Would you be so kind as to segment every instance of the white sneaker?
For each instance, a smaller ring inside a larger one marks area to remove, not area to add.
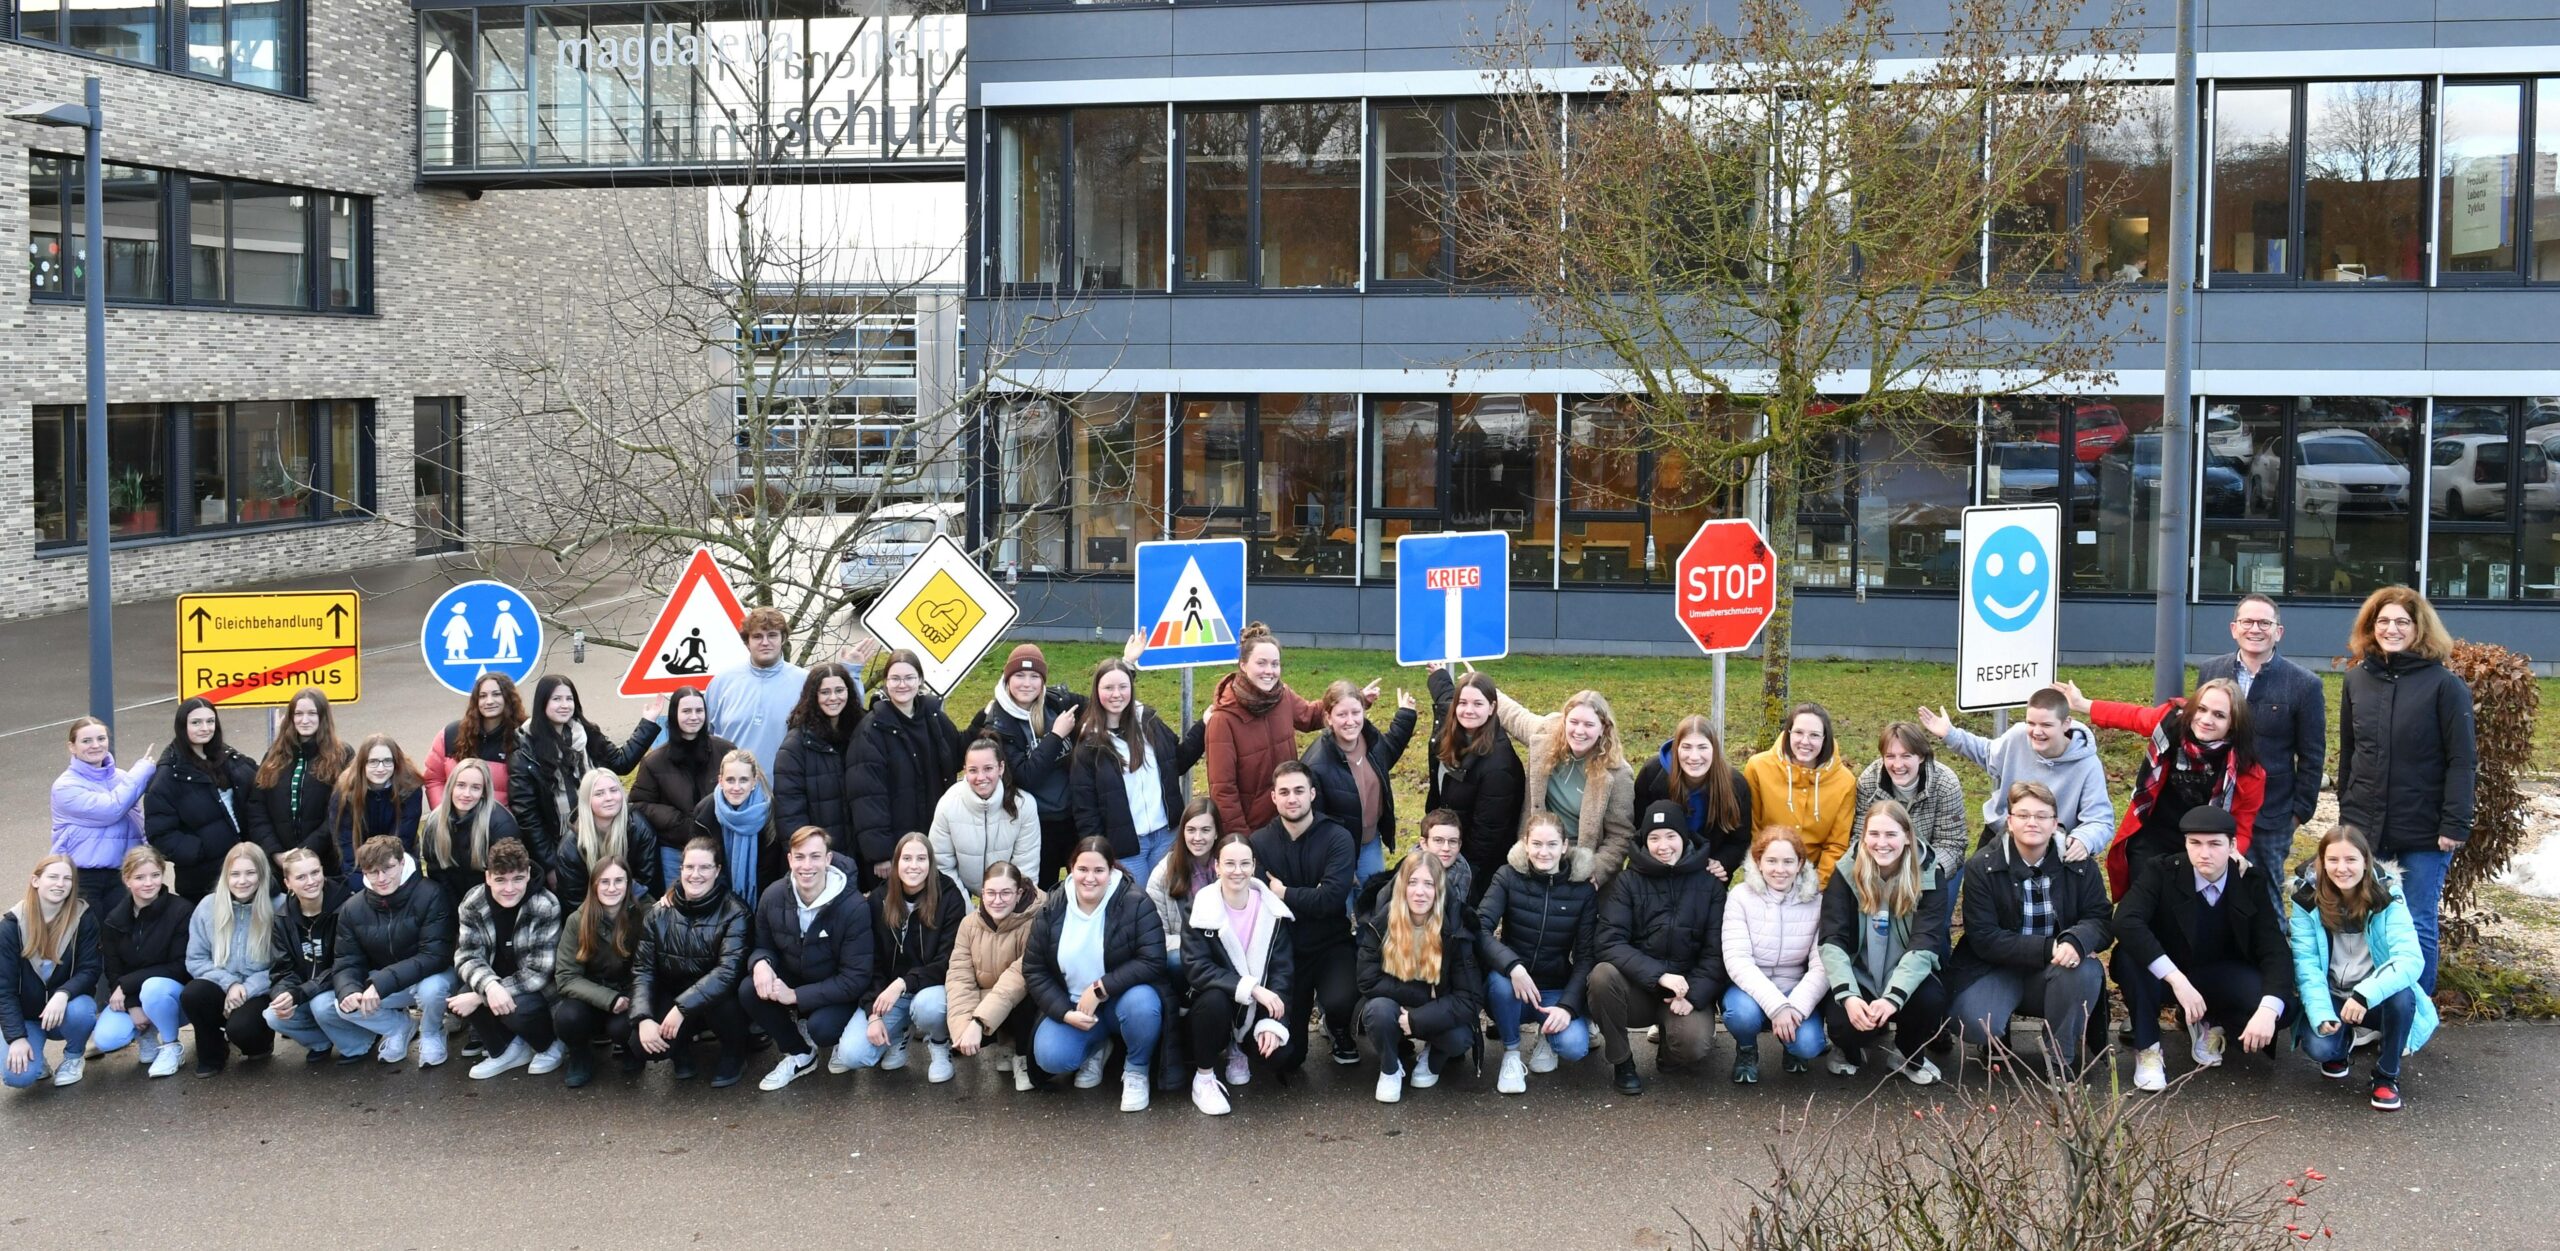
[[[1251,1078],[1250,1060],[1241,1048],[1230,1047],[1226,1055],[1224,1077],[1225,1084],[1230,1087],[1249,1085]]]
[[[147,1071],[150,1078],[163,1078],[176,1075],[186,1056],[183,1047],[175,1042],[168,1042],[159,1046]]]
[[[1222,1116],[1230,1114],[1233,1109],[1223,1087],[1214,1074],[1203,1071],[1195,1073],[1191,1086],[1191,1099],[1197,1109],[1206,1116]]]
[[[1379,1075],[1374,1097],[1381,1103],[1398,1103],[1401,1099],[1405,1082],[1403,1071],[1400,1070]]]
[[[1027,1093],[1033,1088],[1028,1057],[1016,1053],[1010,1060],[1010,1067],[1013,1077],[1014,1087],[1017,1093]]]
[[[932,1083],[945,1083],[951,1081],[954,1075],[951,1042],[927,1040],[927,1046],[929,1055],[928,1080]]]
[[[815,1070],[815,1054],[786,1055],[760,1080],[759,1089],[768,1092],[781,1090],[802,1075]]]
[[[554,1043],[542,1051],[535,1053],[530,1062],[527,1071],[529,1075],[545,1075],[557,1070],[565,1059],[565,1045],[555,1039]]]
[[[861,1037],[861,1032],[852,1025],[848,1025],[840,1040],[829,1052],[826,1066],[829,1075],[840,1075],[851,1071],[854,1066],[852,1060],[852,1048]]]
[[[1856,1076],[1860,1069],[1860,1064],[1848,1061],[1841,1050],[1835,1048],[1828,1052],[1827,1067],[1829,1072],[1835,1075],[1846,1077]]]
[[[1524,1094],[1526,1089],[1525,1079],[1527,1068],[1519,1049],[1506,1049],[1501,1060],[1497,1081],[1497,1092],[1506,1095]]]
[[[1148,1110],[1151,1102],[1151,1087],[1148,1074],[1142,1071],[1123,1069],[1123,1089],[1119,1108],[1124,1113]]]
[[[422,1068],[432,1068],[444,1064],[448,1055],[448,1042],[446,1034],[441,1029],[424,1031],[418,1035],[417,1042],[419,1063]]]
[[[1943,1075],[1928,1057],[1907,1058],[1896,1048],[1887,1048],[1884,1053],[1888,1064],[1888,1071],[1897,1072],[1913,1084],[1924,1086],[1936,1083]]]
[[[2358,1026],[2354,1030],[2351,1043],[2351,1051],[2375,1046],[2380,1041],[2381,1035],[2379,1030]]]
[[[405,1061],[408,1056],[410,1045],[417,1032],[416,1022],[404,1016],[399,1018],[391,1031],[385,1035],[377,1050],[377,1058],[383,1063],[396,1065]]]
[[[1411,1071],[1410,1084],[1416,1089],[1427,1089],[1436,1085],[1440,1077],[1431,1066],[1432,1057],[1428,1045],[1417,1047],[1417,1056]]]
[[[85,1056],[76,1053],[66,1055],[54,1071],[51,1083],[57,1087],[68,1087],[78,1084],[84,1075],[85,1067]]]
[[[1545,1074],[1554,1072],[1558,1066],[1558,1057],[1553,1049],[1551,1041],[1542,1028],[1528,1030],[1521,1050],[1528,1071],[1532,1073]]]
[[[891,1044],[879,1062],[877,1067],[884,1071],[898,1071],[906,1067],[908,1055],[908,1040],[903,1035],[892,1040]]]
[[[2227,1044],[2227,1034],[2221,1027],[2213,1026],[2204,1030],[2191,1032],[2191,1054],[2198,1067],[2216,1067],[2222,1065]]]
[[[1107,1045],[1095,1047],[1094,1051],[1082,1062],[1076,1071],[1073,1084],[1076,1089],[1093,1089],[1101,1084],[1108,1059],[1109,1049]]]
[[[2133,1084],[2136,1089],[2148,1092],[2165,1091],[2165,1063],[2162,1048],[2156,1044],[2137,1051],[2135,1058]]]
[[[137,1061],[140,1066],[147,1068],[154,1064],[161,1046],[158,1040],[156,1027],[146,1027],[136,1032],[134,1043]]]
[[[526,1066],[532,1059],[533,1053],[529,1044],[520,1037],[510,1041],[507,1047],[498,1054],[486,1057],[468,1070],[469,1076],[477,1081],[491,1079],[517,1068]]]

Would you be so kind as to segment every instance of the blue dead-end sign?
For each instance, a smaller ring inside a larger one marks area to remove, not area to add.
[[[1508,650],[1509,533],[1494,531],[1403,536],[1396,541],[1397,662],[1401,665],[1500,659]]]

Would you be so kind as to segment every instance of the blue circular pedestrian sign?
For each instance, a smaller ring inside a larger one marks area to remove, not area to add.
[[[427,666],[439,682],[457,694],[468,695],[482,673],[500,673],[521,686],[534,671],[543,653],[543,625],[530,600],[521,591],[500,582],[480,580],[454,586],[437,599],[421,623],[421,647]]]

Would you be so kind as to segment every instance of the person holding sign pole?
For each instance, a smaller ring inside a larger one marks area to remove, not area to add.
[[[1454,681],[1444,665],[1435,662],[1426,666],[1434,714],[1425,796],[1425,812],[1447,812],[1456,820],[1461,855],[1470,872],[1454,890],[1472,910],[1521,829],[1526,785],[1522,758],[1496,716],[1500,693],[1487,673],[1471,672]],[[1432,826],[1427,819],[1424,826],[1426,838]]]
[[[1241,631],[1236,671],[1220,679],[1206,719],[1205,748],[1210,796],[1217,806],[1221,832],[1256,830],[1272,822],[1275,814],[1269,794],[1278,765],[1298,760],[1296,733],[1324,728],[1324,709],[1298,695],[1282,682],[1282,653],[1268,626],[1255,621]],[[1379,685],[1374,681],[1360,691],[1363,704],[1374,703]]]
[[[1582,690],[1570,696],[1555,714],[1535,715],[1505,693],[1497,697],[1496,710],[1502,729],[1523,747],[1525,795],[1520,832],[1541,812],[1558,816],[1574,847],[1591,851],[1595,858],[1592,880],[1594,889],[1604,891],[1626,864],[1635,841],[1634,775],[1625,757],[1609,701],[1596,690]]]

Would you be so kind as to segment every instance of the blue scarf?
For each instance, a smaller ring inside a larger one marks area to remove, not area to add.
[[[768,819],[771,797],[768,791],[760,787],[752,791],[745,805],[732,806],[722,792],[714,791],[714,811],[721,829],[726,862],[729,868],[732,889],[744,899],[756,898],[757,855]]]

